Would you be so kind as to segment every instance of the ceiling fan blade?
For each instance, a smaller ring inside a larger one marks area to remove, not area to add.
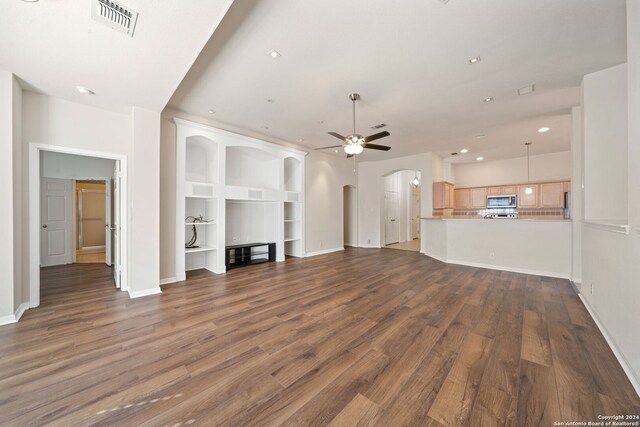
[[[323,147],[315,148],[315,150],[321,150],[325,149],[336,148],[343,147],[343,145],[336,145],[332,146],[327,146]]]
[[[366,149],[372,149],[376,150],[389,151],[391,148],[392,147],[380,145],[374,144],[368,144],[368,143],[363,146]]]
[[[384,132],[377,133],[364,138],[364,142],[366,143],[385,137],[390,136],[390,133],[386,131],[382,131]]]
[[[341,140],[346,141],[346,137],[343,136],[335,132],[329,132],[327,133]]]

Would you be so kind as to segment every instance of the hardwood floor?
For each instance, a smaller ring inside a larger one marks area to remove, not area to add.
[[[225,425],[240,426],[284,425],[379,426],[497,425],[552,426],[554,421],[597,421],[597,415],[640,414],[640,401],[599,331],[567,281],[445,264],[414,252],[357,248],[327,255],[245,267],[218,276],[202,271],[191,274],[187,281],[163,287],[163,294],[132,300],[112,287],[111,270],[102,265],[88,264],[42,269],[42,306],[27,311],[19,323],[0,327],[0,426],[46,425],[149,426]]]
[[[420,241],[419,239],[416,239],[408,241],[387,245],[385,248],[390,249],[404,250],[418,252],[420,251]]]
[[[77,250],[76,253],[76,263],[105,263],[105,250]]]

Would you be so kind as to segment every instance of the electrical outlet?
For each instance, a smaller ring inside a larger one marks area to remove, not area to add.
[[[491,259],[495,258],[495,254],[494,252],[490,252],[489,255],[489,256]]]
[[[371,244],[371,240],[369,238],[367,241],[367,244]]]
[[[232,241],[235,242],[233,243],[238,242],[238,238],[234,236],[232,239]]]

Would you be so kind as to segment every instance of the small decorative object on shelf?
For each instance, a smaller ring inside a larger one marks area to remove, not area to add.
[[[192,232],[193,234],[190,240],[185,244],[185,248],[188,249],[198,248],[200,246],[196,245],[197,239],[197,230],[196,226],[198,222],[204,224],[212,222],[212,220],[205,220],[202,215],[197,217],[193,216],[187,216],[184,220],[192,225]]]

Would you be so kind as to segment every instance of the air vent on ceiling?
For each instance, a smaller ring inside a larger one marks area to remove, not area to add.
[[[457,152],[453,152],[449,154],[451,154],[451,156],[455,156],[459,154]]]
[[[92,19],[96,21],[104,24],[115,30],[133,37],[134,32],[138,17],[138,13],[116,2],[108,0],[91,0],[92,7],[91,8]]]
[[[370,127],[373,129],[380,129],[388,126],[387,125],[386,123],[382,123],[378,124]]]

